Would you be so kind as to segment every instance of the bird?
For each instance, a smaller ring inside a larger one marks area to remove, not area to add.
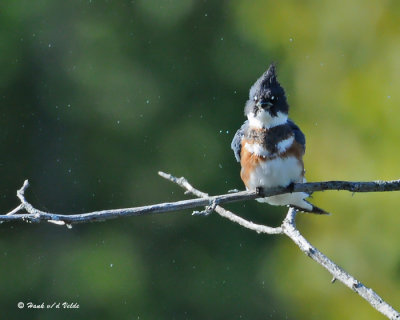
[[[306,139],[300,128],[288,117],[289,107],[284,89],[277,80],[275,63],[271,65],[252,86],[249,92],[249,98],[245,104],[244,112],[247,119],[237,131],[232,141],[231,146],[236,159],[241,165],[240,177],[248,190],[254,190],[260,192],[265,189],[276,187],[289,187],[296,183],[306,183],[303,158],[305,151]],[[277,206],[287,206],[306,213],[325,214],[329,213],[305,200],[311,195],[302,191],[260,198],[256,200]]]

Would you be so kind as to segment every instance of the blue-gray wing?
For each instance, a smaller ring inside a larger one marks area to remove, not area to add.
[[[290,126],[294,133],[296,142],[303,146],[303,149],[305,153],[305,149],[306,143],[305,136],[298,126],[291,120],[289,118],[287,122],[289,126]]]
[[[248,121],[246,120],[239,130],[238,129],[233,139],[231,144],[231,148],[233,151],[237,162],[240,162],[241,146],[242,139],[244,135],[246,129],[248,125]]]

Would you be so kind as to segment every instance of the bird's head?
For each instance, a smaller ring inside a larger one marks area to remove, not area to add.
[[[249,120],[249,124],[257,127],[268,128],[283,124],[287,121],[289,107],[287,101],[284,90],[277,80],[275,67],[272,63],[268,69],[252,86],[249,93],[249,99],[246,103],[245,110],[245,114]]]

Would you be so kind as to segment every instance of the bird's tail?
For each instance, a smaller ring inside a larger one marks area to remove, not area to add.
[[[259,202],[266,202],[272,205],[281,205],[279,206],[285,205],[293,208],[299,211],[308,213],[321,214],[329,215],[329,213],[304,199],[310,195],[304,192],[293,192],[295,193],[283,194],[262,198],[255,199]]]
[[[324,215],[330,215],[330,213],[312,204],[305,200],[302,200],[307,203],[307,208],[303,208],[299,206],[293,205],[288,205],[291,207],[299,211],[305,212],[306,213],[310,213]],[[311,205],[311,209],[310,207]]]

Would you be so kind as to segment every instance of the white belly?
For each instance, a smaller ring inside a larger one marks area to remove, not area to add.
[[[278,158],[261,163],[250,175],[250,178],[248,184],[249,189],[253,189],[260,187],[267,189],[273,187],[281,186],[285,187],[294,182],[305,182],[303,175],[303,168],[295,157],[289,157],[284,159]],[[303,200],[308,197],[308,193],[289,193],[291,194],[286,194],[257,199],[260,202],[266,202],[272,205],[295,205],[299,207],[311,210],[312,206],[307,202]]]
[[[302,177],[303,169],[298,160],[294,157],[288,157],[283,159],[279,158],[262,162],[253,171],[250,175],[248,186],[250,189],[254,189],[257,187],[269,188],[279,186],[286,186],[293,182],[302,182]]]

